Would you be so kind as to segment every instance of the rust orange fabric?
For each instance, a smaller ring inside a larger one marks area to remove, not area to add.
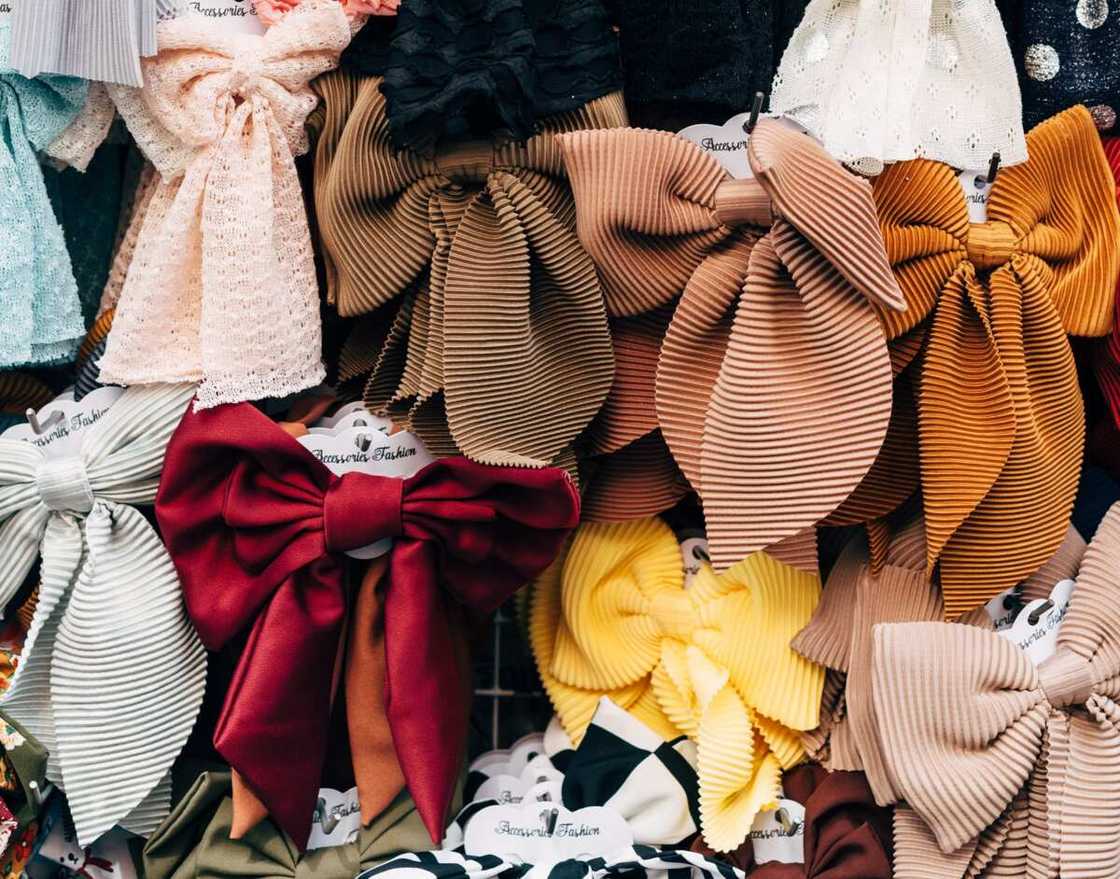
[[[625,125],[626,119],[621,94],[606,95],[573,112],[544,120],[540,134],[517,144],[459,143],[439,147],[432,157],[391,148],[380,77],[360,77],[340,69],[318,79],[314,85],[324,102],[315,162],[315,201],[327,272],[329,299],[343,316],[361,314],[400,300],[398,316],[373,368],[365,398],[370,407],[385,412],[415,431],[434,452],[456,451],[483,463],[539,466],[555,461],[594,417],[612,385],[613,357],[602,293],[594,266],[574,234],[575,211],[554,132]]]
[[[883,442],[891,412],[892,363],[875,307],[906,308],[884,251],[870,186],[838,165],[812,139],[774,120],[762,120],[752,133],[747,151],[755,179],[733,181],[712,156],[674,134],[636,129],[574,132],[559,137],[576,201],[578,235],[598,267],[609,312],[619,318],[662,308],[680,296],[662,343],[654,386],[657,424],[682,471],[703,501],[712,561],[719,569],[812,527],[842,505],[868,473]]]
[[[1029,162],[1001,170],[989,196],[987,223],[971,225],[956,173],[946,165],[920,160],[890,166],[874,183],[885,244],[910,309],[904,312],[879,309],[894,346],[913,351],[915,333],[924,338],[915,368],[921,477],[927,538],[926,569],[939,563],[946,619],[953,619],[1035,571],[1057,549],[1066,532],[1082,458],[1084,423],[1083,406],[1067,335],[1102,336],[1111,329],[1113,293],[1120,264],[1120,221],[1112,178],[1093,121],[1084,107],[1074,107],[1037,126],[1028,136]]]

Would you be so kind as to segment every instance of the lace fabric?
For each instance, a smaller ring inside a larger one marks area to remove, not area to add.
[[[29,79],[11,69],[9,60],[10,26],[0,22],[0,268],[0,312],[3,316],[4,332],[0,334],[0,368],[29,364],[43,364],[71,359],[85,330],[75,281],[63,233],[52,210],[37,155],[65,130],[84,105],[88,87],[82,79],[48,76]]]
[[[881,163],[924,157],[962,168],[986,168],[992,154],[998,151],[1005,166],[1025,161],[1027,154],[1021,116],[1021,102],[1009,45],[994,0],[960,3],[953,0],[812,0],[782,59],[771,96],[771,110],[789,116],[818,138],[833,156],[873,174]]]
[[[621,61],[625,72],[625,95],[631,121],[634,126],[677,130],[694,123],[720,124],[731,116],[748,109],[755,91],[769,92],[778,62],[808,0],[710,0],[702,4],[681,0],[616,0],[613,7],[620,26]]]
[[[599,0],[570,5],[554,0],[415,0],[402,6],[388,50],[384,86],[393,145],[428,150],[439,140],[496,136],[522,141],[533,134],[536,120],[577,109],[593,99],[620,88],[617,43],[607,12]]]

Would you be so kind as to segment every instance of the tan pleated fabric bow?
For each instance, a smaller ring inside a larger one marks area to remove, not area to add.
[[[890,166],[874,183],[883,237],[910,310],[903,313],[881,310],[896,356],[905,357],[921,348],[916,370],[921,479],[926,519],[928,568],[939,562],[946,617],[952,620],[1036,570],[1061,544],[1075,495],[1082,456],[1084,418],[1075,365],[1066,334],[1097,337],[1108,332],[1112,318],[1111,304],[1120,262],[1120,223],[1113,180],[1091,117],[1083,107],[1074,107],[1037,126],[1028,136],[1029,162],[1001,170],[988,198],[986,223],[971,225],[957,173],[945,165],[921,160]]]
[[[441,147],[432,158],[392,149],[379,78],[361,78],[340,70],[315,83],[325,102],[316,161],[316,207],[327,263],[331,299],[342,315],[362,314],[404,295],[397,318],[365,392],[367,404],[404,422],[435,451],[457,451],[483,463],[541,465],[555,460],[592,419],[610,388],[614,360],[601,291],[593,265],[574,234],[574,208],[554,132],[625,125],[621,94],[604,95],[576,111],[544,121],[541,134],[516,144],[464,143]]]
[[[135,138],[162,177],[148,203],[101,368],[102,380],[118,384],[199,381],[197,407],[284,395],[318,384],[323,378],[318,294],[309,231],[293,156],[307,149],[304,122],[318,100],[307,82],[335,65],[351,36],[351,25],[337,0],[307,0],[263,36],[231,33],[200,15],[185,15],[159,25],[159,55],[142,60],[144,87],[109,86],[111,94]]]
[[[681,469],[703,500],[713,562],[720,568],[817,524],[853,494],[879,454],[891,412],[892,365],[874,304],[890,310],[906,306],[885,254],[869,184],[845,171],[808,137],[774,120],[761,120],[750,137],[748,153],[755,180],[731,180],[712,156],[673,134],[642,130],[578,132],[559,137],[577,203],[579,238],[597,263],[609,310],[616,316],[635,315],[664,306],[683,292],[661,346],[655,389],[657,423]]]
[[[895,792],[924,820],[944,853],[967,849],[978,836],[1018,808],[1015,801],[1026,796],[1031,832],[1003,840],[1005,850],[1023,850],[1026,877],[1080,879],[1120,875],[1120,799],[1116,795],[1120,764],[1120,518],[1120,503],[1110,508],[1084,555],[1068,610],[1059,630],[1055,654],[1036,667],[1016,644],[981,628],[944,623],[898,623],[875,626],[872,671],[879,746]]]

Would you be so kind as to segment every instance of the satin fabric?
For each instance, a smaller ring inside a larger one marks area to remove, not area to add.
[[[921,160],[889,166],[874,184],[885,244],[910,309],[903,313],[879,309],[895,356],[916,357],[914,372],[922,489],[927,537],[927,570],[939,563],[947,619],[954,619],[1037,570],[1055,551],[1064,537],[1082,460],[1084,425],[1083,405],[1068,336],[1103,336],[1111,329],[1113,296],[1120,265],[1120,222],[1113,180],[1091,117],[1084,107],[1074,107],[1037,126],[1028,136],[1029,161],[1001,170],[989,196],[986,223],[972,225],[956,171],[947,166]]]
[[[172,439],[155,508],[168,548],[181,574],[187,606],[208,649],[219,649],[246,628],[251,630],[215,731],[214,744],[297,844],[305,845],[327,744],[330,695],[346,601],[342,552],[388,537],[395,538],[389,559],[384,609],[387,711],[397,753],[409,788],[434,841],[441,837],[457,771],[465,751],[468,706],[456,655],[449,648],[457,607],[488,614],[550,562],[578,518],[578,498],[568,476],[561,471],[487,467],[459,458],[439,460],[405,480],[354,473],[338,478],[292,437],[248,403],[187,414]]]

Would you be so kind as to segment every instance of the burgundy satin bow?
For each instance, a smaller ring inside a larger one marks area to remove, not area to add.
[[[187,413],[169,444],[155,509],[167,546],[179,572],[189,612],[206,646],[215,651],[252,626],[215,731],[214,744],[300,848],[306,844],[326,752],[332,680],[346,608],[343,552],[392,536],[385,601],[386,708],[398,759],[419,812],[435,842],[440,839],[465,745],[469,699],[455,654],[451,605],[487,614],[549,564],[578,519],[578,497],[568,475],[561,470],[486,466],[459,457],[438,460],[406,480],[353,473],[337,478],[306,449],[249,403]]]

